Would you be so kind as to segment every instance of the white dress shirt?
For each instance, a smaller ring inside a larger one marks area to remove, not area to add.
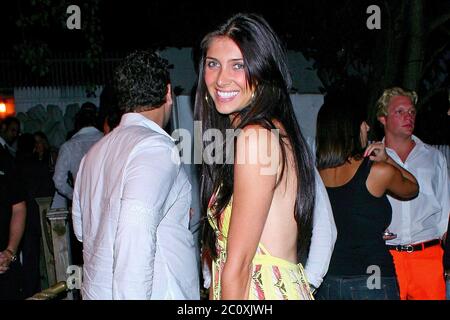
[[[81,163],[75,186],[72,213],[75,233],[78,239],[83,242],[83,254],[84,260],[82,293],[83,299],[199,299],[199,283],[196,252],[192,234],[189,230],[189,212],[191,200],[191,185],[179,162],[179,156],[172,138],[154,122],[137,113],[128,113],[123,116],[120,125],[92,147]]]
[[[317,170],[315,170],[316,190],[315,206],[313,216],[313,228],[310,248],[307,260],[306,259],[305,272],[308,280],[316,289],[320,286],[328,270],[329,265],[337,235],[337,231],[331,206],[326,189]]]
[[[0,136],[0,144],[3,148],[4,147],[6,146],[7,148],[7,144],[5,140]]]
[[[70,171],[74,179],[76,178],[78,170],[81,160],[83,157],[95,143],[103,137],[103,133],[94,127],[91,126],[82,128],[67,141],[61,145],[55,166],[55,170],[53,180],[55,184],[55,188],[63,195],[69,199],[72,199],[73,195],[73,189],[67,182],[68,172]]]
[[[15,148],[12,148],[0,135],[0,144],[3,148],[7,149],[11,156],[14,157],[16,154],[16,150],[13,149]]]
[[[435,239],[441,239],[447,228],[450,209],[450,200],[449,183],[446,159],[440,151],[431,146],[424,143],[413,135],[412,137],[416,144],[408,156],[404,163],[393,149],[386,148],[387,152],[392,159],[415,176],[419,185],[419,195],[415,199],[408,201],[400,201],[388,196],[390,202],[392,207],[392,220],[389,230],[397,235],[397,238],[386,242],[390,245],[402,245],[413,244]]]

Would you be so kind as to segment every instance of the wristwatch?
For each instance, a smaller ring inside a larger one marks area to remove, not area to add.
[[[9,252],[11,256],[10,261],[12,263],[16,261],[17,260],[17,256],[13,251],[9,249],[5,249],[6,252],[7,250],[8,254]]]

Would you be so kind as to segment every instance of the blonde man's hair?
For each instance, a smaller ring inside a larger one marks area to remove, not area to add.
[[[410,91],[403,89],[399,87],[394,87],[383,90],[383,93],[376,103],[377,111],[376,115],[377,117],[386,116],[388,112],[388,105],[391,99],[395,96],[405,96],[410,98],[414,106],[415,106],[418,100],[418,96],[416,92],[414,91]]]

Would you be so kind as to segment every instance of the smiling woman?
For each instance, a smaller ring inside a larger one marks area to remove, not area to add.
[[[201,44],[200,74],[196,95],[196,118],[202,121],[203,133],[210,129],[219,129],[224,137],[235,128],[236,134],[219,146],[227,154],[228,147],[232,145],[234,164],[202,163],[202,210],[209,223],[205,225],[203,249],[212,257],[212,290],[210,294],[213,299],[312,299],[311,291],[298,257],[308,251],[311,237],[312,215],[314,204],[314,164],[296,120],[289,95],[291,83],[285,52],[277,35],[262,17],[254,14],[236,14],[215,31],[206,35]],[[266,170],[268,162],[275,170]]]
[[[217,111],[222,114],[232,114],[240,111],[248,105],[252,97],[254,90],[248,86],[244,66],[244,62],[241,51],[234,41],[227,37],[218,37],[212,40],[207,53],[205,67],[205,81],[209,94],[212,98],[215,104]]]

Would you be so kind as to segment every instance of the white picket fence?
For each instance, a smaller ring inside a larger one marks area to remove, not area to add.
[[[98,106],[102,88],[101,85],[90,91],[84,86],[64,86],[60,87],[18,87],[14,88],[14,95],[16,115],[21,122],[22,132],[31,133],[38,131],[44,132],[47,136],[51,145],[58,148],[66,139],[67,133],[73,129],[74,125],[74,118],[81,105],[86,102],[91,102]]]
[[[102,90],[101,86],[96,87],[92,94],[86,90],[86,87],[82,86],[64,86],[60,87],[18,87],[14,88],[14,94],[16,113],[28,111],[30,108],[40,104],[45,107],[48,105],[58,105],[64,115],[66,106],[72,104],[77,103],[80,105],[85,102],[91,102],[98,106],[99,104],[99,97]]]

